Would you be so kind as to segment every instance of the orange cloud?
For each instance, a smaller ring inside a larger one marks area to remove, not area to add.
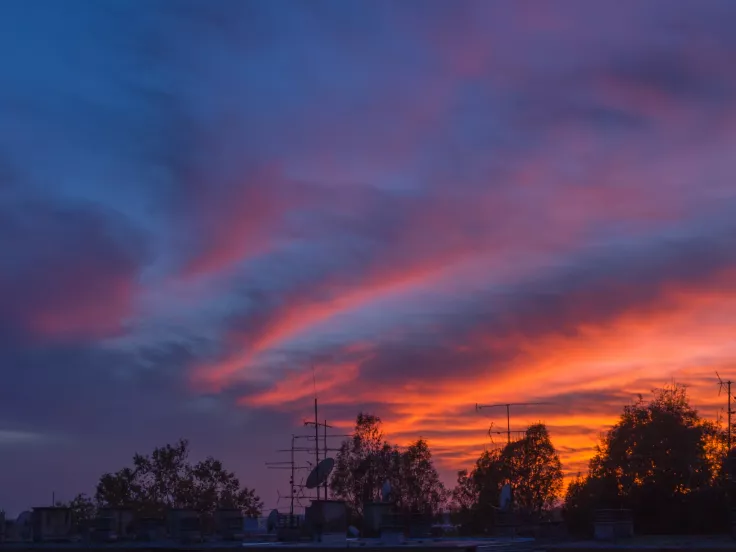
[[[316,302],[301,298],[279,310],[269,320],[253,337],[246,335],[238,335],[234,337],[235,345],[246,346],[246,350],[215,364],[202,367],[195,374],[195,382],[219,388],[227,384],[228,378],[247,367],[260,354],[341,313],[353,310],[377,300],[416,286],[440,275],[457,257],[445,259],[435,259],[423,266],[417,266],[407,271],[394,271],[380,272],[369,278],[358,287],[321,302]]]
[[[286,304],[269,315],[265,323],[254,331],[230,335],[229,348],[241,351],[218,362],[201,367],[195,371],[194,380],[197,384],[206,385],[214,389],[222,389],[231,377],[248,367],[262,353],[277,348],[287,341],[342,313],[349,312],[390,296],[437,280],[466,261],[485,255],[497,254],[497,264],[503,263],[503,255],[520,245],[518,241],[506,244],[490,240],[484,235],[470,236],[453,229],[456,220],[462,219],[464,213],[460,205],[454,211],[435,207],[414,213],[410,224],[400,239],[403,244],[395,249],[410,251],[413,246],[426,242],[426,236],[434,231],[443,231],[443,242],[436,253],[406,260],[395,258],[396,265],[387,268],[376,265],[359,278],[354,286],[343,292],[333,293],[332,288],[340,288],[340,280],[320,282],[299,296],[287,300]],[[590,217],[569,218],[557,210],[557,223],[565,239],[559,236],[551,243],[545,235],[517,235],[517,240],[529,240],[528,248],[566,249],[578,242],[573,236],[581,236],[590,221]],[[502,202],[495,205],[485,204],[480,210],[490,217],[514,207],[514,200],[508,200],[512,203]],[[607,199],[588,193],[581,193],[578,199],[583,202],[605,202]],[[327,295],[327,299],[317,302],[313,298]],[[517,270],[508,276],[518,277]],[[554,216],[555,210],[551,207],[549,211]],[[573,195],[579,195],[572,187]]]
[[[731,279],[733,273],[725,273],[702,287],[692,286],[670,289],[656,304],[632,307],[608,322],[582,324],[574,334],[559,335],[553,332],[533,338],[519,336],[493,337],[473,343],[474,348],[492,346],[495,339],[508,339],[519,354],[502,366],[489,367],[488,377],[446,379],[440,384],[430,379],[389,386],[376,381],[369,387],[354,384],[360,366],[338,367],[326,373],[320,399],[325,408],[336,405],[355,404],[356,414],[361,404],[373,402],[379,397],[384,411],[375,412],[383,417],[387,434],[401,444],[424,435],[436,451],[438,460],[447,471],[467,467],[489,443],[487,432],[490,422],[495,421],[495,429],[505,430],[505,415],[502,410],[473,413],[475,402],[505,402],[552,401],[550,406],[515,409],[512,413],[512,428],[517,429],[540,420],[548,424],[554,441],[560,450],[567,474],[572,475],[584,469],[602,431],[614,424],[626,403],[635,400],[636,392],[647,396],[652,387],[664,385],[674,380],[690,383],[693,403],[703,408],[704,415],[715,418],[719,405],[713,370],[720,367],[722,376],[729,377],[728,368],[736,369],[736,349],[732,337],[736,331],[736,290],[717,284]],[[291,396],[297,399],[308,395],[309,372],[276,384],[273,390],[258,396],[252,404],[274,407]],[[606,400],[597,398],[597,393],[610,393]],[[505,438],[501,434],[494,439],[501,444]]]
[[[273,387],[261,393],[242,398],[239,402],[244,405],[256,407],[293,402],[331,390],[336,387],[346,385],[354,381],[358,375],[358,366],[354,364],[343,364],[339,365],[315,368],[314,372],[306,370],[287,375],[276,383]]]

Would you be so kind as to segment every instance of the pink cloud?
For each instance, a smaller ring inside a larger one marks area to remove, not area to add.
[[[40,340],[92,340],[119,334],[126,320],[136,314],[136,302],[142,289],[138,279],[143,265],[143,253],[138,235],[121,220],[114,217],[105,220],[98,211],[79,208],[52,209],[45,205],[29,205],[18,209],[6,217],[5,242],[7,256],[1,261],[12,263],[12,270],[0,270],[0,322]]]
[[[77,284],[73,284],[68,287],[61,298],[53,298],[20,314],[24,326],[38,338],[57,340],[79,339],[92,340],[117,335],[122,332],[124,321],[135,314],[135,302],[141,290],[137,287],[133,281],[124,275],[120,275],[104,283],[104,289],[99,288],[93,291],[79,288]],[[82,287],[86,283],[93,287],[94,273],[86,272],[84,276],[80,275]]]
[[[285,180],[279,168],[269,167],[244,176],[242,182],[237,182],[221,191],[209,191],[204,188],[202,197],[192,199],[195,203],[186,222],[194,222],[196,248],[192,257],[181,272],[184,278],[196,277],[228,270],[235,264],[266,251],[274,244],[284,227],[286,214],[305,204],[306,195],[298,186]]]

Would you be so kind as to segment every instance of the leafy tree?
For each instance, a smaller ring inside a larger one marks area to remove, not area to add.
[[[90,523],[94,518],[96,514],[96,508],[92,499],[84,494],[79,494],[66,505],[71,511],[72,523],[75,527],[78,532]]]
[[[452,493],[452,507],[456,521],[461,525],[464,532],[483,533],[491,529],[496,511],[499,507],[499,499],[502,487],[507,483],[512,487],[514,508],[521,513],[538,519],[551,509],[562,490],[562,477],[561,463],[544,424],[534,424],[527,429],[523,438],[519,441],[508,444],[502,449],[484,451],[478,459],[472,472],[461,471],[458,475],[458,482]]]
[[[173,446],[168,444],[162,447],[157,448],[149,455],[134,454],[133,462],[136,478],[142,492],[144,503],[155,505],[159,509],[188,507],[184,500],[186,489],[189,483],[191,468],[188,463],[189,445],[187,440],[180,440]]]
[[[103,475],[97,485],[95,500],[99,506],[105,506],[121,508],[124,507],[138,507],[143,501],[143,490],[137,478],[137,474],[132,468],[124,468],[113,474],[107,473]]]
[[[530,426],[521,440],[508,444],[500,455],[505,476],[512,488],[515,508],[539,518],[543,512],[550,510],[561,493],[563,477],[560,459],[550,439],[548,431],[544,424],[539,423]]]
[[[453,522],[459,526],[461,532],[467,534],[484,533],[487,525],[493,518],[493,504],[498,496],[497,492],[492,499],[488,495],[488,500],[481,500],[481,490],[486,488],[481,480],[487,472],[483,469],[478,469],[479,464],[488,457],[489,453],[485,452],[476,463],[476,468],[471,472],[464,470],[458,471],[457,482],[451,494],[450,508]]]
[[[425,440],[419,439],[413,443],[403,452],[396,451],[392,456],[390,475],[390,480],[392,484],[392,491],[398,507],[402,510],[409,513],[428,513],[434,515],[439,513],[447,500],[448,494],[433,463],[431,451]]]
[[[225,470],[221,462],[212,458],[208,458],[187,469],[187,477],[181,487],[181,499],[188,507],[204,513],[211,513],[218,508],[239,509],[247,516],[256,516],[260,514],[261,503],[259,499],[255,494],[254,490],[240,487],[239,479],[231,472]]]
[[[345,500],[349,508],[360,517],[363,511],[363,503],[380,499],[380,494],[383,484],[390,477],[390,469],[394,449],[385,441],[380,418],[375,415],[360,413],[357,417],[354,433],[351,438],[343,442],[337,455],[330,485],[331,491],[335,497]]]
[[[357,417],[354,435],[342,444],[337,456],[330,484],[333,495],[346,501],[350,509],[358,518],[362,517],[364,502],[380,501],[384,481],[390,481],[392,488],[392,496],[398,508],[407,513],[438,513],[446,501],[447,493],[434,466],[430,449],[426,441],[421,439],[411,444],[403,452],[385,440],[379,416],[361,413]]]
[[[193,509],[205,514],[211,514],[218,508],[238,508],[246,515],[258,515],[263,504],[252,489],[242,488],[235,474],[224,469],[220,461],[210,457],[193,465],[188,462],[189,448],[188,440],[181,440],[173,446],[169,445],[155,449],[150,455],[136,454],[133,459],[133,468],[124,468],[113,474],[104,474],[97,485],[96,500],[99,506],[130,507],[144,515],[161,516],[167,508],[182,508]]]
[[[450,506],[454,512],[459,512],[468,511],[474,507],[478,500],[478,495],[477,488],[467,470],[459,470],[457,476],[457,482],[455,488],[451,491],[450,502]]]
[[[579,530],[590,526],[592,512],[597,508],[629,508],[633,510],[637,530],[644,532],[668,532],[709,530],[708,525],[723,522],[714,509],[706,519],[702,516],[703,508],[695,505],[723,503],[723,493],[719,491],[720,463],[723,451],[722,433],[716,425],[700,418],[696,410],[690,407],[685,387],[674,385],[661,389],[654,389],[652,401],[645,403],[642,396],[634,405],[626,406],[619,420],[603,439],[590,463],[588,474],[576,480],[568,489],[565,504],[565,515],[571,528]]]

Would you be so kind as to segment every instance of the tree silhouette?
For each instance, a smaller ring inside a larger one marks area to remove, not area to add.
[[[142,496],[143,502],[160,510],[185,507],[184,498],[185,487],[188,483],[189,475],[191,469],[188,463],[189,445],[187,440],[179,440],[174,446],[168,444],[162,447],[155,448],[150,455],[135,454],[133,459],[134,471]]]
[[[402,451],[385,440],[379,417],[361,412],[357,417],[353,436],[342,444],[338,453],[330,484],[333,496],[345,500],[350,510],[360,519],[363,514],[363,503],[381,500],[381,491],[385,481],[389,481],[392,487],[392,495],[398,508],[405,513],[428,513],[435,514],[440,511],[446,500],[447,493],[434,466],[430,449],[426,441],[419,439]]]
[[[561,463],[544,424],[535,424],[528,427],[522,439],[508,444],[502,449],[484,451],[478,459],[472,472],[459,471],[457,484],[452,494],[452,502],[455,519],[462,525],[465,532],[487,532],[491,527],[499,502],[500,493],[504,484],[508,483],[512,487],[515,510],[533,519],[541,519],[554,504],[562,490],[562,476]]]
[[[174,445],[167,445],[157,448],[149,455],[135,454],[132,468],[124,468],[113,474],[104,474],[100,479],[95,497],[99,506],[129,507],[146,516],[162,516],[168,508],[181,508],[192,509],[204,514],[211,514],[218,508],[240,509],[245,515],[259,515],[263,504],[252,489],[242,488],[235,474],[224,469],[220,461],[210,457],[193,465],[188,462],[189,448],[188,440],[181,440]]]
[[[381,419],[376,415],[360,413],[357,417],[353,437],[343,442],[337,455],[330,483],[330,487],[334,496],[346,501],[349,509],[359,517],[362,517],[364,502],[379,500],[382,484],[389,478],[391,459],[394,450],[385,440],[381,425]]]
[[[447,499],[447,492],[433,463],[431,451],[425,440],[419,439],[408,446],[406,450],[402,452],[397,451],[393,454],[389,477],[392,484],[392,493],[395,497],[398,508],[406,513],[423,513],[435,515],[441,511]]]
[[[637,530],[644,532],[672,532],[705,530],[705,526],[718,520],[718,511],[708,515],[709,520],[703,519],[701,508],[695,505],[709,502],[713,504],[723,501],[718,480],[722,456],[724,452],[722,431],[714,424],[701,419],[696,411],[690,406],[685,388],[676,384],[669,387],[654,390],[652,400],[646,404],[641,396],[633,405],[626,406],[619,420],[603,439],[589,465],[589,474],[574,481],[568,488],[565,504],[565,515],[572,528],[578,530],[590,525],[592,512],[597,508],[629,508],[633,510]]]
[[[144,501],[143,494],[143,490],[134,470],[126,467],[113,474],[109,473],[104,474],[100,479],[97,485],[95,497],[96,501],[99,506],[106,506],[118,508],[131,507],[138,509]]]
[[[71,511],[72,523],[78,533],[83,530],[94,518],[96,514],[96,508],[94,502],[87,495],[80,493],[66,505]]]
[[[498,501],[501,489],[504,483],[504,476],[501,458],[501,451],[496,449],[491,451],[484,451],[478,459],[474,468],[471,472],[464,470],[458,472],[457,482],[451,496],[451,510],[454,523],[458,524],[462,532],[466,534],[484,533],[491,529],[494,517],[495,509],[499,506]]]
[[[521,512],[538,517],[553,507],[562,490],[563,476],[559,457],[550,439],[548,431],[544,424],[539,423],[529,426],[521,440],[508,444],[502,452],[501,456],[504,473],[513,490],[514,505]]]

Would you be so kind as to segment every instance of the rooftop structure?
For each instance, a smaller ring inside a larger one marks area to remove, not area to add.
[[[31,518],[32,535],[34,541],[59,541],[69,539],[71,534],[72,520],[71,509],[66,507],[54,506],[50,507],[34,507],[32,511]]]

